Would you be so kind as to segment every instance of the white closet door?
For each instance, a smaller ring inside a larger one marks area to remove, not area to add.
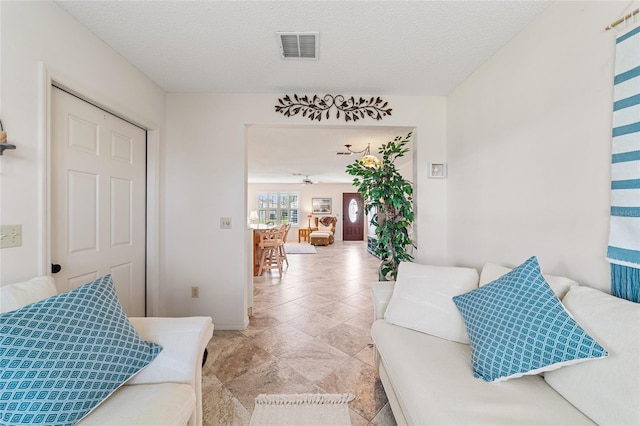
[[[146,131],[57,88],[52,88],[52,143],[51,154],[52,174],[51,197],[52,215],[51,220],[52,262],[61,265],[61,271],[53,275],[59,291],[68,291],[106,274],[112,274],[118,296],[128,316],[145,316],[145,251]]]

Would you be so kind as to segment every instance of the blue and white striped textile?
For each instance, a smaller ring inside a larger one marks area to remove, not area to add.
[[[616,38],[612,144],[611,195],[610,231],[607,257],[611,264],[612,294],[640,303],[640,26]]]

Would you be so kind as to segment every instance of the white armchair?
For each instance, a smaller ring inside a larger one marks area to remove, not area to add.
[[[207,344],[212,337],[213,325],[210,317],[160,318],[142,318],[130,317],[130,321],[142,339],[152,341],[162,346],[163,350],[153,362],[119,389],[77,425],[83,426],[96,425],[156,425],[161,424],[202,426],[202,357]]]
[[[158,318],[132,318],[128,318],[142,339],[154,342],[162,346],[163,350],[147,367],[128,381],[79,422],[80,426],[99,425],[144,425],[155,426],[159,425],[202,426],[202,360],[204,351],[213,333],[213,324],[210,317]],[[54,282],[50,277],[40,277],[30,281],[0,287],[1,312],[11,311],[56,294]]]

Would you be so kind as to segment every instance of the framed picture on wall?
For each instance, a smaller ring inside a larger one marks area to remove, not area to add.
[[[312,198],[312,210],[313,214],[330,214],[332,211],[332,198]]]

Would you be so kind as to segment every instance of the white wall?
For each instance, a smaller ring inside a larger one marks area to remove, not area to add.
[[[452,263],[479,267],[487,261],[516,265],[532,255],[537,255],[543,271],[570,276],[584,284],[609,290],[609,268],[605,258],[608,235],[614,33],[602,30],[606,25],[619,17],[631,6],[631,2],[554,2],[548,10],[458,87],[447,99],[448,137],[448,247]]]
[[[247,211],[257,210],[258,200],[258,193],[298,192],[299,196],[299,227],[292,227],[289,232],[288,241],[293,242],[297,242],[299,228],[307,228],[308,224],[307,214],[312,211],[312,198],[332,198],[332,214],[314,215],[314,217],[318,217],[328,215],[337,217],[335,237],[335,241],[342,241],[342,194],[346,192],[352,193],[357,192],[356,188],[350,184],[325,184],[321,183],[312,185],[292,184],[248,184],[248,204]],[[314,220],[312,217],[310,226],[315,227]]]
[[[278,95],[200,94],[167,94],[167,133],[166,156],[165,228],[164,289],[164,315],[211,315],[218,329],[239,329],[246,324],[246,293],[250,255],[246,236],[247,204],[246,165],[246,125],[317,125],[302,117],[286,117],[274,111]],[[418,217],[420,224],[418,262],[446,263],[446,180],[425,179],[428,162],[441,161],[445,158],[445,99],[441,97],[403,97],[383,96],[393,109],[393,115],[380,122],[363,120],[357,124],[372,126],[416,126],[417,183]],[[224,230],[219,228],[219,217],[232,217],[234,229]],[[200,299],[191,299],[190,286],[200,286]],[[332,120],[331,125],[342,123]]]
[[[162,130],[165,111],[165,93],[155,84],[53,2],[22,2],[0,1],[2,67],[1,72],[0,116],[11,141],[17,145],[16,150],[6,152],[0,159],[0,224],[22,224],[23,243],[21,247],[0,250],[0,285],[30,278],[42,272],[46,260],[41,257],[45,216],[44,189],[48,183],[44,148],[45,144],[40,135],[42,109],[39,104],[40,88],[39,61],[43,62],[51,77],[101,104],[145,126]]]

